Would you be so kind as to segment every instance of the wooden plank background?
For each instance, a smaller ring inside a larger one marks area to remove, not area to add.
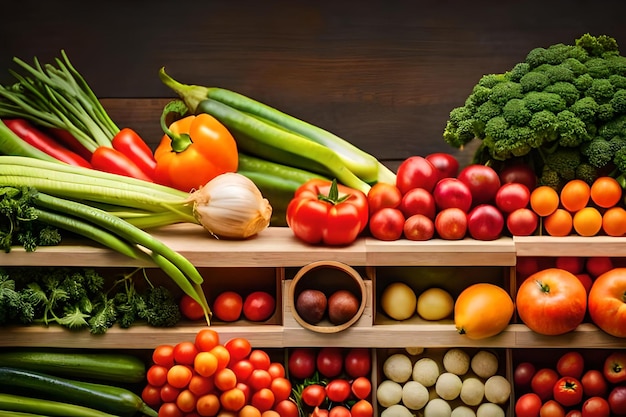
[[[306,1],[188,0],[174,1],[116,0],[97,2],[19,0],[4,3],[0,35],[0,83],[14,82],[9,72],[14,55],[28,62],[36,56],[43,62],[51,62],[64,48],[76,68],[82,73],[118,125],[136,128],[153,147],[162,135],[158,120],[163,105],[175,95],[158,80],[158,69],[164,66],[170,75],[184,83],[224,87],[243,93],[336,133],[394,167],[407,156],[438,151],[456,152],[463,164],[470,160],[472,148],[460,153],[443,142],[441,135],[450,110],[461,105],[482,74],[507,71],[534,47],[571,42],[584,33],[613,35],[626,53],[625,0],[598,1],[564,0],[493,1],[413,0],[332,0]]]

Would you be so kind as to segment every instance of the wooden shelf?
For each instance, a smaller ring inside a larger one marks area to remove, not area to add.
[[[573,236],[561,238],[542,236],[503,238],[492,241],[479,241],[471,239],[452,241],[437,239],[421,242],[402,240],[386,242],[370,238],[360,238],[350,246],[336,247],[308,245],[296,239],[289,228],[270,228],[249,240],[217,240],[198,225],[174,225],[150,232],[157,238],[186,257],[199,268],[278,268],[300,267],[315,261],[339,261],[355,267],[424,266],[490,266],[513,267],[518,256],[609,256],[626,257],[626,247],[623,238]],[[462,347],[536,348],[560,347],[599,348],[623,348],[624,340],[610,336],[592,324],[584,323],[575,331],[559,336],[541,336],[521,324],[512,324],[500,334],[492,338],[473,340],[457,333],[451,320],[431,323],[410,322],[406,323],[375,322],[374,301],[372,297],[363,316],[356,325],[338,333],[324,334],[302,328],[293,320],[287,303],[282,299],[281,322],[269,324],[238,323],[231,325],[214,325],[225,338],[240,336],[248,338],[254,346],[268,347],[323,346],[346,346],[379,348],[412,346],[435,347],[457,346]],[[173,328],[156,328],[139,324],[126,330],[115,326],[102,335],[92,335],[87,330],[72,331],[56,326],[20,326],[3,328],[0,346],[151,349],[160,344],[192,339],[203,324],[184,322]],[[9,253],[0,253],[0,266],[82,266],[107,267],[147,266],[104,248],[81,241],[69,241],[54,247],[42,247],[30,253],[16,247]],[[285,282],[283,271],[277,276]],[[372,292],[371,281],[367,290]]]

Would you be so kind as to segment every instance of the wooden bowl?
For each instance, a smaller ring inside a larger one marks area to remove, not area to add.
[[[339,332],[348,328],[358,321],[365,309],[367,293],[365,284],[360,274],[353,268],[343,263],[335,261],[317,261],[304,266],[295,275],[288,290],[288,298],[293,317],[302,327],[320,333],[332,333]],[[296,301],[301,292],[306,289],[314,289],[322,291],[328,297],[337,290],[347,290],[354,294],[359,301],[359,307],[355,315],[347,322],[337,325],[329,322],[327,312],[320,323],[312,324],[304,320],[298,313],[296,306]]]

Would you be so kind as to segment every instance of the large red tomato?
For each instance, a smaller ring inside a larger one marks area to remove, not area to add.
[[[531,330],[544,335],[557,335],[566,333],[575,329],[583,320],[586,314],[587,300],[585,288],[577,277],[569,272],[558,268],[549,268],[537,272],[527,278],[521,285],[518,291],[516,301],[517,310],[520,318]]]
[[[590,316],[593,322],[604,331],[616,337],[626,337],[626,268],[614,268],[596,278],[589,293],[589,310]]]

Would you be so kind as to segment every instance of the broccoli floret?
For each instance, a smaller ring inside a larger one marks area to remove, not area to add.
[[[547,166],[543,167],[541,174],[539,177],[539,184],[548,186],[558,191],[561,189],[565,182],[559,175],[557,172],[551,169]]]
[[[625,136],[615,136],[608,141],[611,147],[611,151],[613,154],[615,153],[626,146],[626,131],[624,134]]]
[[[608,77],[609,80],[613,86],[617,89],[626,89],[626,76],[619,75],[619,73],[614,73]]]
[[[548,86],[544,90],[545,92],[552,93],[556,94],[562,97],[565,101],[566,106],[570,106],[579,99],[580,93],[574,84],[564,81],[560,81]]]
[[[545,156],[545,166],[559,174],[559,176],[565,180],[570,180],[575,178],[576,169],[581,162],[581,156],[578,149],[564,147],[560,147]]]
[[[599,105],[597,113],[597,120],[601,122],[605,122],[610,121],[614,116],[615,118],[615,112],[611,104],[609,103],[605,103]]]
[[[474,115],[474,117],[476,120],[484,125],[491,119],[501,114],[503,110],[502,107],[490,101],[487,101],[478,107]],[[482,136],[481,134],[477,136]]]
[[[508,80],[504,74],[488,74],[482,76],[478,83],[478,85],[491,89],[492,88],[496,85],[506,81]]]
[[[138,312],[140,317],[146,320],[148,324],[157,327],[168,327],[175,326],[180,320],[182,316],[177,302],[174,299],[171,293],[166,287],[159,286],[149,288],[145,300],[145,307]]]
[[[513,82],[507,81],[509,82],[503,82],[496,85],[491,90],[490,100],[496,104],[503,106],[510,100],[516,98],[521,98],[523,95],[522,88],[519,83]]]
[[[547,63],[547,49],[542,47],[538,47],[531,50],[527,55],[525,61],[530,67],[531,69]]]
[[[491,94],[491,89],[480,85],[475,85],[471,93],[466,101],[466,106],[470,109],[475,108],[488,101]]]
[[[626,173],[626,147],[623,147],[616,152],[614,156],[613,162],[617,170],[622,174]]]
[[[485,138],[491,138],[494,140],[507,140],[507,130],[509,127],[509,125],[505,119],[501,116],[497,116],[488,121],[485,127]]]
[[[563,82],[570,82],[574,81],[575,77],[573,71],[567,67],[563,65],[545,65],[538,68],[537,67],[537,71],[542,70],[547,77],[550,81],[550,83]]]
[[[505,105],[502,109],[502,115],[507,122],[512,125],[521,126],[526,125],[530,120],[532,116],[532,112],[527,108],[524,99],[513,99],[508,102]]]
[[[533,92],[526,93],[524,97],[526,103],[526,107],[533,112],[538,112],[543,110],[547,110],[556,113],[560,112],[566,108],[565,100],[557,94],[545,92]]]
[[[611,162],[614,156],[614,152],[610,143],[602,137],[596,137],[582,146],[581,150],[583,155],[587,157],[589,164],[596,168],[602,168]]]
[[[89,318],[88,323],[89,330],[93,334],[103,334],[114,325],[117,319],[117,311],[115,307],[115,299],[109,297],[104,292],[98,297],[94,314]]]
[[[604,78],[599,79],[594,79],[591,85],[585,92],[586,96],[594,98],[598,103],[602,103],[609,102],[615,94],[615,89],[609,80]]]
[[[559,144],[564,147],[575,147],[589,139],[589,134],[585,123],[572,112],[568,110],[564,110],[557,114],[557,118],[559,138]],[[578,149],[574,151],[578,154]]]
[[[529,126],[535,133],[538,140],[540,139],[544,141],[544,143],[551,142],[557,138],[558,120],[555,114],[546,110],[542,110],[533,114],[529,122]]]
[[[592,58],[588,60],[585,64],[588,74],[595,79],[601,79],[610,77],[611,71],[610,66],[604,58],[596,57],[598,58]]]
[[[598,134],[608,140],[609,140],[616,136],[622,136],[626,135],[626,115],[621,115],[611,120],[599,127]]]
[[[572,112],[579,118],[586,123],[594,122],[598,113],[599,107],[598,103],[591,97],[585,97],[577,101],[568,109]]]
[[[444,130],[443,135],[445,142],[454,147],[461,148],[475,138],[474,127],[475,122],[472,118],[467,120],[464,120],[458,123],[453,123],[452,121],[448,121]]]
[[[529,73],[530,69],[530,65],[526,62],[522,62],[515,65],[508,74],[509,78],[510,81],[519,82],[523,76],[524,76]]]
[[[34,317],[34,300],[31,299],[29,292],[19,291],[16,287],[15,281],[10,278],[7,272],[0,271],[0,325],[2,325],[17,321],[26,324],[30,323]]]
[[[550,79],[548,77],[544,72],[538,71],[531,71],[526,74],[519,80],[519,84],[520,84],[524,93],[532,91],[541,91],[547,87],[550,83]]]
[[[617,74],[619,75],[626,74],[626,57],[618,55],[609,56],[605,57],[609,65],[611,74]]]
[[[145,309],[145,299],[137,292],[133,282],[130,280],[125,280],[125,289],[117,293],[114,298],[115,306],[117,313],[117,321],[121,328],[129,328],[139,317],[138,312]]]
[[[575,58],[569,58],[564,61],[563,61],[562,65],[567,68],[573,73],[575,77],[577,77],[585,73],[586,73],[587,69],[585,65],[579,60]]]
[[[587,91],[591,86],[593,82],[593,77],[587,73],[586,73],[577,77],[573,82],[573,83],[581,93],[583,93]]]
[[[615,113],[620,114],[626,114],[626,89],[618,89],[613,96],[609,102],[613,108]]]
[[[575,178],[585,181],[587,184],[592,185],[595,180],[599,177],[598,170],[594,167],[588,163],[582,162],[584,163],[579,164],[576,170],[575,174]]]
[[[615,39],[606,35],[602,35],[595,37],[587,33],[578,38],[575,43],[577,46],[585,50],[590,57],[599,57],[606,53],[614,52],[618,52],[618,46]]]

